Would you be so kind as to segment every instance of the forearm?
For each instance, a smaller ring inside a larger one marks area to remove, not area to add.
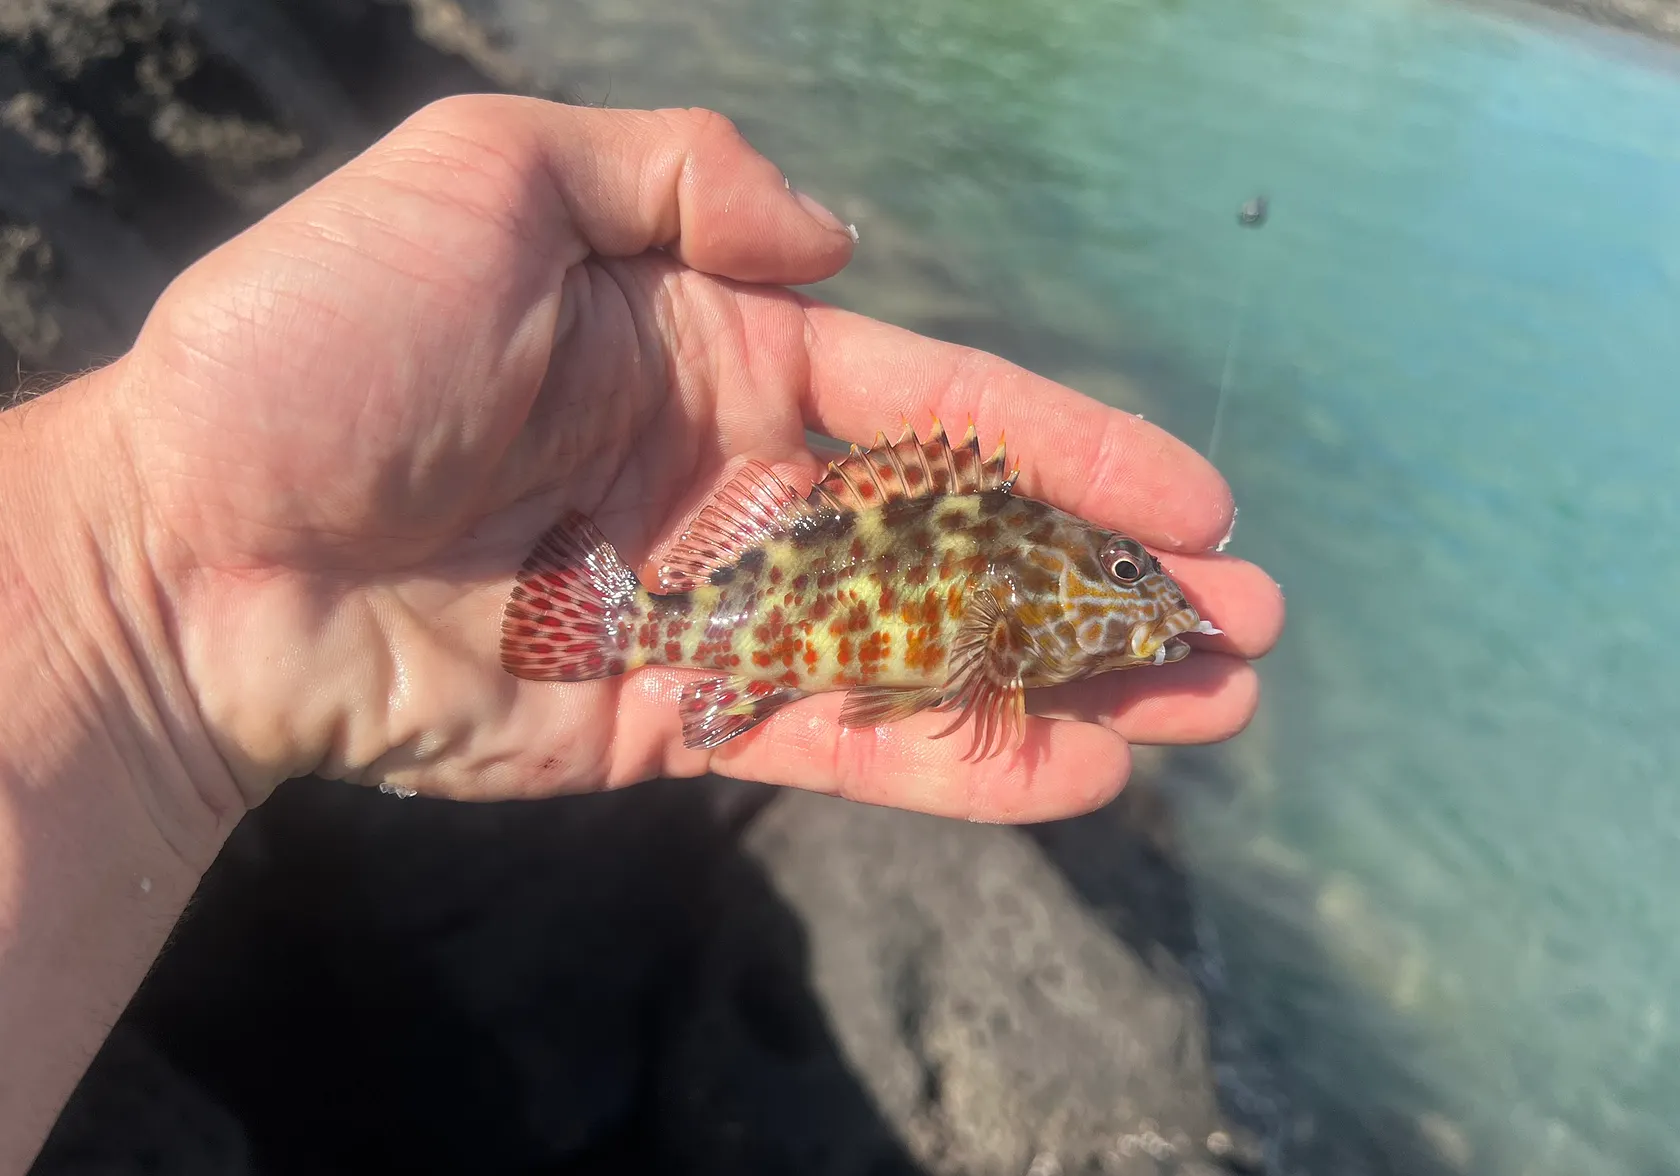
[[[176,705],[167,617],[148,588],[136,549],[142,531],[108,506],[128,472],[99,425],[100,375],[0,416],[0,985],[0,1176],[25,1172],[61,1107],[155,958],[237,815],[237,806],[215,804],[216,764],[187,712]]]

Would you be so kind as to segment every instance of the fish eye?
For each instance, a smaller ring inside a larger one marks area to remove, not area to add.
[[[1110,573],[1117,582],[1124,584],[1131,584],[1141,579],[1144,573],[1139,563],[1130,556],[1122,554],[1112,560],[1109,566]]]

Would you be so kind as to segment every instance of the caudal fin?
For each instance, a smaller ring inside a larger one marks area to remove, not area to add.
[[[647,611],[646,596],[633,572],[588,519],[570,511],[541,538],[522,567],[502,619],[501,662],[506,671],[520,678],[545,681],[585,681],[619,675],[634,667],[635,630]]]
[[[680,693],[678,706],[685,746],[692,749],[714,748],[750,730],[783,706],[806,696],[804,690],[771,682],[734,677],[722,677],[686,684]]]

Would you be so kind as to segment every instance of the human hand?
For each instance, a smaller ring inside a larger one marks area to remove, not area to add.
[[[443,101],[183,274],[161,298],[105,397],[135,473],[134,533],[167,617],[182,682],[244,805],[258,804],[278,781],[306,772],[460,798],[528,797],[713,771],[982,820],[1036,820],[1087,810],[1111,797],[1129,770],[1128,742],[1202,742],[1235,734],[1257,705],[1252,658],[1271,646],[1283,621],[1280,594],[1259,569],[1209,552],[1231,521],[1229,490],[1199,455],[1154,427],[982,354],[874,323],[780,289],[833,275],[850,259],[852,238],[831,216],[809,210],[719,116],[587,110],[510,97],[470,97]],[[926,738],[944,720],[929,714],[876,730],[841,731],[838,694],[808,699],[712,753],[683,748],[674,700],[684,673],[651,669],[621,679],[562,685],[518,681],[498,664],[498,624],[512,576],[537,536],[567,507],[589,514],[631,562],[651,556],[742,456],[767,460],[789,481],[815,475],[804,428],[851,440],[930,415],[978,422],[987,445],[1004,429],[1023,471],[1018,490],[1153,544],[1200,612],[1226,632],[1183,663],[1045,692],[1023,754],[964,764],[962,741]]]

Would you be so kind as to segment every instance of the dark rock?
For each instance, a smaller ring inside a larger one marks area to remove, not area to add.
[[[352,155],[424,102],[453,92],[533,88],[449,0],[305,0],[284,4],[264,0],[22,0],[0,6],[0,369],[25,375],[82,368],[125,350],[153,300],[178,269]]]
[[[166,1173],[170,1176],[242,1176],[253,1171],[245,1139],[239,1123],[198,1085],[170,1063],[151,1042],[128,1025],[119,1025],[106,1041],[94,1065],[101,1079],[83,1083],[62,1114],[57,1130],[33,1171],[59,1176],[143,1176],[150,1173]]]

